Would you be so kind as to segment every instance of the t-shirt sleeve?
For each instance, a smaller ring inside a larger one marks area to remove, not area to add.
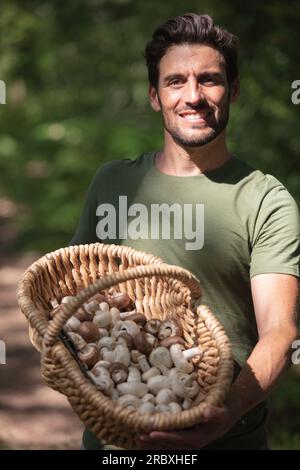
[[[283,185],[277,186],[267,193],[263,200],[257,215],[252,246],[250,268],[250,277],[260,274],[267,273],[275,273],[290,274],[299,277],[299,263],[300,227],[299,210],[295,201]]]
[[[94,243],[100,241],[97,237],[96,232],[97,216],[96,218],[97,200],[97,190],[99,183],[100,171],[99,169],[91,182],[86,195],[84,204],[83,208],[75,233],[70,241],[69,245],[74,245]]]

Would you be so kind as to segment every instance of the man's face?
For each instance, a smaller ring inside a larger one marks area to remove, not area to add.
[[[151,104],[154,110],[162,112],[165,131],[176,143],[184,147],[199,147],[215,139],[226,127],[228,121],[230,101],[234,101],[238,94],[238,81],[234,82],[230,90],[227,82],[225,60],[221,54],[210,46],[193,44],[171,46],[162,58],[159,65],[159,80],[157,89],[151,86],[149,91]]]

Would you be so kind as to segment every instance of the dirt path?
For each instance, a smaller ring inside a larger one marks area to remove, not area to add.
[[[0,265],[0,339],[6,343],[6,365],[0,364],[0,448],[21,449],[76,449],[80,448],[82,425],[79,420],[73,412],[65,397],[43,385],[40,375],[40,357],[38,352],[34,350],[28,338],[27,323],[25,318],[21,313],[17,305],[16,294],[17,283],[25,269],[36,259],[33,255],[4,259]]]

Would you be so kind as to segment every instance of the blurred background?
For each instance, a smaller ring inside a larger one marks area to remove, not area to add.
[[[233,153],[282,181],[299,204],[300,198],[300,106],[292,103],[292,82],[300,78],[300,3],[295,0],[288,1],[202,1],[184,0],[161,1],[131,0],[55,0],[51,1],[1,0],[0,19],[0,79],[6,83],[6,103],[0,106],[0,339],[6,342],[6,365],[0,365],[0,448],[20,449],[79,448],[81,425],[62,396],[42,385],[39,373],[39,355],[28,342],[26,323],[17,307],[15,293],[17,283],[24,270],[42,254],[68,244],[75,229],[87,187],[97,168],[106,161],[128,157],[134,158],[144,151],[156,149],[162,142],[161,120],[150,108],[147,98],[147,77],[142,50],[155,27],[170,17],[188,12],[207,13],[240,38],[240,63],[241,95],[238,103],[232,109],[228,135],[230,148]],[[282,380],[271,401],[270,435],[272,448],[280,449],[300,449],[300,367],[294,366]]]

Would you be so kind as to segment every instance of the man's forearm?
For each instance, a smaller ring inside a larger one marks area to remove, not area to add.
[[[291,365],[291,345],[297,335],[296,327],[291,326],[287,331],[286,327],[283,334],[283,329],[273,329],[261,337],[248,359],[246,364],[235,381],[230,391],[226,401],[228,406],[233,414],[237,419],[254,407],[266,398],[275,386],[284,370]]]

